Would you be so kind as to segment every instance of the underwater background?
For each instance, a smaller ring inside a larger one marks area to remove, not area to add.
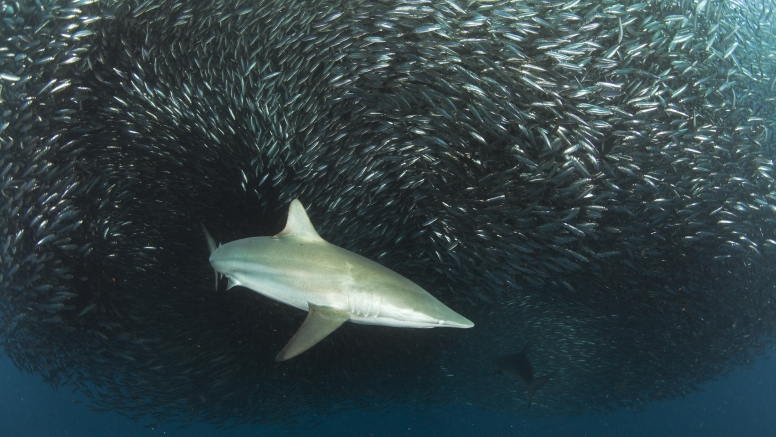
[[[540,419],[516,417],[508,414],[495,415],[472,409],[437,409],[419,412],[402,410],[374,413],[355,411],[319,418],[318,426],[304,430],[288,430],[281,426],[254,425],[222,430],[211,425],[193,424],[183,429],[178,424],[145,428],[142,422],[132,421],[112,413],[102,414],[89,412],[83,404],[73,404],[74,396],[66,391],[52,392],[49,387],[32,377],[23,375],[5,359],[0,362],[0,391],[5,394],[0,401],[0,428],[13,436],[117,436],[279,436],[283,435],[316,436],[470,436],[475,435],[498,436],[660,436],[772,436],[776,427],[776,370],[772,360],[759,359],[752,367],[738,370],[723,378],[703,385],[703,390],[681,399],[650,404],[641,412],[623,411],[614,413]]]
[[[402,433],[522,433],[654,433],[671,432],[772,434],[773,375],[771,357],[776,333],[776,3],[772,0],[545,0],[240,0],[186,1],[0,0],[0,343],[7,408],[0,411],[3,428],[77,435],[97,422],[116,432],[209,432],[213,426],[235,426],[236,432],[331,432]],[[299,198],[322,238],[404,275],[476,325],[473,329],[402,329],[346,323],[304,354],[279,364],[273,358],[305,319],[305,313],[244,288],[215,286],[202,225],[220,242],[275,234],[284,228],[289,202]],[[545,382],[528,401],[523,377]],[[133,419],[154,429],[135,431]]]

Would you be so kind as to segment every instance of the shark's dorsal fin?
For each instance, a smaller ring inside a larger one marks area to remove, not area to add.
[[[277,238],[287,236],[291,236],[299,239],[311,241],[324,241],[319,235],[310,221],[303,206],[299,200],[295,199],[290,203],[287,222],[285,228],[279,233],[272,237]]]
[[[309,349],[335,330],[351,317],[347,311],[325,306],[319,306],[308,302],[309,312],[307,317],[304,322],[282,350],[278,354],[275,359],[277,361],[284,361],[294,357]]]

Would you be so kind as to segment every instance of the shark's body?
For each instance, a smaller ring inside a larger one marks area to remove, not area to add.
[[[308,317],[291,340],[276,357],[276,361],[283,361],[304,352],[348,320],[356,323],[387,326],[421,328],[444,327],[468,328],[474,326],[472,322],[456,313],[413,282],[393,271],[366,258],[326,242],[317,234],[300,202],[294,199],[289,208],[288,221],[284,230],[273,237],[257,237],[238,240],[216,247],[215,242],[205,228],[206,237],[211,250],[210,263],[217,272],[229,278],[228,288],[239,285],[276,300],[309,312]]]
[[[527,390],[528,409],[530,407],[533,394],[553,376],[554,371],[547,375],[538,378],[534,378],[533,367],[530,361],[527,357],[527,352],[528,344],[526,344],[520,354],[513,354],[497,358],[494,362],[498,367],[498,371],[514,381],[519,381],[523,383]]]

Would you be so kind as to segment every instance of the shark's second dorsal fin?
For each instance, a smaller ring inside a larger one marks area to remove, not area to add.
[[[313,241],[324,241],[317,232],[310,221],[303,206],[299,200],[295,199],[290,203],[287,222],[285,228],[279,233],[272,237],[277,238],[286,236],[290,236],[304,240]]]
[[[351,317],[347,311],[325,306],[319,306],[308,302],[309,312],[307,317],[301,326],[287,344],[278,354],[275,359],[277,361],[284,361],[294,357],[309,349],[335,330]]]

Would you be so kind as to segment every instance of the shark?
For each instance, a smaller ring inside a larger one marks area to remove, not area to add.
[[[554,375],[554,371],[547,375],[538,378],[534,378],[533,367],[527,356],[528,343],[527,343],[519,354],[513,354],[497,358],[494,362],[498,368],[498,372],[514,381],[521,381],[527,390],[527,394],[528,408],[530,408],[533,394],[542,386]]]
[[[216,272],[216,289],[221,276],[228,277],[227,290],[239,285],[275,300],[308,312],[304,322],[276,357],[275,361],[285,361],[308,350],[347,321],[360,324],[407,328],[471,328],[475,324],[448,307],[417,284],[388,268],[357,254],[327,242],[317,233],[300,201],[296,199],[290,203],[287,222],[283,231],[271,237],[252,237],[218,245],[206,228],[202,225],[210,251],[209,262]]]

